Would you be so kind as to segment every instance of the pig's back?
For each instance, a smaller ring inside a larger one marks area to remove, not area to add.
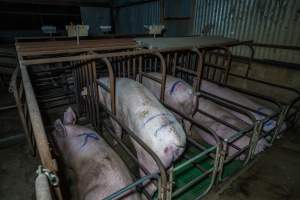
[[[275,112],[273,111],[265,106],[264,106],[250,98],[250,97],[241,93],[230,89],[225,87],[220,86],[215,83],[210,82],[205,80],[202,80],[201,85],[201,89],[205,91],[225,99],[232,101],[232,102],[246,106],[256,110],[259,111],[263,110],[263,112],[268,114],[272,114]],[[262,117],[257,117],[258,119]]]
[[[79,199],[86,200],[100,200],[132,183],[133,180],[127,167],[122,160],[112,148],[106,143],[104,139],[95,132],[88,128],[74,125],[68,125],[66,128],[68,132],[74,134],[69,136],[71,138],[65,143],[68,149],[65,153],[67,157],[67,164],[74,170],[76,178]],[[122,199],[132,199],[137,200],[138,198],[137,194]]]
[[[88,200],[97,200],[103,199],[108,196],[132,183],[133,180],[127,167],[121,159],[111,148],[111,147],[104,142],[98,146],[100,147],[95,153],[94,158],[83,160],[85,166],[91,166],[86,168],[80,172],[81,181],[79,181],[82,186],[79,187],[86,187],[82,193],[84,198],[81,199]],[[122,198],[125,200],[131,199],[136,200],[140,199],[138,194],[132,194],[126,198]]]
[[[143,123],[151,113],[159,113],[163,112],[172,115],[159,101],[146,87],[136,81],[126,78],[118,78],[116,81],[116,97],[117,113],[119,117],[126,121],[127,120],[128,124],[132,130],[135,130],[143,125]],[[110,88],[107,78],[101,78],[99,81],[104,84]],[[110,101],[110,97],[107,101],[107,105]]]
[[[196,96],[193,95],[193,91],[191,86],[183,80],[179,78],[173,76],[167,75],[166,77],[165,94],[164,98],[166,104],[188,115],[190,115],[195,111],[197,104],[197,100]],[[160,97],[161,85],[161,84],[146,77],[145,76],[142,80],[143,85],[144,85],[158,98]],[[152,72],[147,74],[153,76],[158,79],[161,79],[162,75],[161,73]]]

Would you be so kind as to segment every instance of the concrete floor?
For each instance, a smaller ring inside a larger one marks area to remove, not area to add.
[[[281,140],[276,141],[276,143],[259,157],[256,163],[240,176],[219,195],[215,198],[210,199],[229,200],[299,200],[300,198],[300,137],[299,132],[300,128],[295,128],[287,132]]]

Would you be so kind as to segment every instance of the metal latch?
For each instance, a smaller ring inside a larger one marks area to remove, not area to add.
[[[49,169],[43,168],[40,164],[36,172],[38,175],[42,174],[46,175],[48,179],[50,184],[53,186],[58,186],[59,182],[59,179],[55,173],[50,171]]]

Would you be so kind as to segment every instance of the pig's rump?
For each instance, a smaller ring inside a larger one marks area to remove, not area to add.
[[[276,113],[272,110],[272,109],[265,106],[248,97],[240,92],[235,91],[230,89],[205,80],[201,80],[201,90],[233,102],[252,109],[270,116]],[[268,132],[276,127],[276,121],[274,120],[270,120],[264,125],[263,129]],[[252,122],[251,122],[249,118],[229,109],[226,110],[228,111],[235,115],[239,118],[250,124],[254,123]],[[251,112],[257,120],[260,120],[265,119],[265,116],[252,112]]]

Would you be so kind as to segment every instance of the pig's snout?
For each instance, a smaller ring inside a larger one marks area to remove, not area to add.
[[[175,144],[172,144],[164,148],[164,152],[167,156],[170,155],[172,156],[169,156],[173,159],[172,160],[171,162],[177,160],[181,154],[182,154],[184,150],[184,146],[179,146]]]

